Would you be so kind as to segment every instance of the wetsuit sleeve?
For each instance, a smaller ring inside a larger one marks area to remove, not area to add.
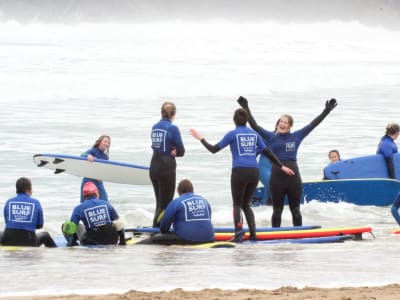
[[[161,233],[165,233],[169,232],[169,231],[174,219],[176,210],[175,205],[176,207],[176,201],[173,201],[169,203],[162,218],[161,217],[160,226],[160,231]]]
[[[79,224],[80,218],[80,212],[79,214],[80,210],[78,205],[77,207],[75,207],[71,216],[70,221],[76,223],[74,224]]]
[[[398,211],[400,206],[400,194],[399,192],[395,199],[391,208],[391,212],[397,223],[400,225],[400,216]]]
[[[280,167],[284,166],[283,165],[279,159],[277,157],[270,149],[266,148],[261,152],[261,153],[265,155],[271,162]]]
[[[394,179],[396,179],[395,174],[395,170],[393,160],[393,156],[389,156],[391,157],[386,157],[385,159],[389,175],[389,178]]]
[[[331,99],[326,101],[325,108],[321,114],[314,119],[311,123],[312,126],[314,127],[318,126],[331,111],[337,106],[337,102],[335,98],[334,100],[333,98]]]
[[[202,140],[201,138],[201,143],[203,144],[206,149],[212,153],[215,153],[219,151],[220,150],[220,146],[219,148],[218,144],[214,145],[209,144],[204,138]]]
[[[175,144],[175,148],[177,152],[176,156],[179,157],[180,157],[184,156],[185,150],[182,139],[180,132],[178,127],[175,126],[174,128]]]
[[[40,204],[38,204],[38,215],[37,220],[36,229],[41,229],[43,227],[44,221],[43,214],[43,210]]]

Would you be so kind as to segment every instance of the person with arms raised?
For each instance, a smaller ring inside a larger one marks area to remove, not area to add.
[[[279,120],[276,132],[268,131],[258,125],[252,115],[246,98],[240,96],[237,101],[249,114],[249,123],[251,127],[261,135],[265,142],[269,144],[273,153],[285,164],[295,172],[295,176],[288,176],[280,171],[277,167],[273,166],[271,171],[270,184],[270,191],[273,207],[273,211],[271,223],[273,227],[281,227],[281,218],[284,206],[285,197],[287,197],[292,217],[293,226],[302,226],[302,217],[300,209],[300,205],[302,192],[302,182],[297,162],[297,155],[300,144],[309,133],[322,122],[327,115],[336,107],[337,102],[334,98],[326,101],[323,112],[307,125],[299,130],[292,133],[291,129],[293,125],[293,117],[286,114],[281,116]]]
[[[294,174],[292,170],[283,165],[279,159],[269,150],[258,133],[246,126],[248,119],[248,114],[245,109],[239,108],[234,113],[233,120],[236,128],[228,132],[217,144],[213,145],[209,144],[198,131],[190,128],[190,132],[193,137],[201,141],[205,148],[212,153],[216,153],[229,145],[232,157],[231,186],[231,191],[233,202],[233,215],[235,231],[235,235],[232,241],[241,243],[244,234],[243,229],[242,210],[243,210],[249,229],[251,240],[256,240],[256,227],[254,214],[250,204],[254,192],[257,186],[259,179],[259,171],[257,163],[257,155],[262,153],[268,157],[277,168],[283,173],[289,176]]]

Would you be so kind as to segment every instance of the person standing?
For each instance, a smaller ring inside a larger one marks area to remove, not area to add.
[[[398,148],[394,141],[399,137],[400,128],[398,124],[394,123],[386,125],[386,130],[385,134],[381,139],[377,149],[376,153],[383,155],[387,167],[389,178],[396,179],[393,155],[398,152]]]
[[[243,209],[249,229],[251,240],[256,240],[256,225],[253,210],[251,209],[250,202],[259,180],[259,171],[257,163],[257,155],[262,153],[268,157],[281,172],[290,175],[294,174],[292,170],[283,165],[280,161],[267,147],[258,133],[246,126],[248,119],[248,113],[243,108],[235,110],[233,118],[236,128],[228,132],[216,145],[210,145],[196,129],[190,129],[191,135],[202,143],[211,153],[215,153],[229,145],[232,156],[231,191],[233,202],[233,215],[235,231],[235,235],[232,242],[241,242],[244,234],[243,229],[242,211]]]
[[[190,180],[184,179],[179,182],[177,189],[179,197],[170,202],[162,215],[160,223],[160,234],[156,234],[143,241],[139,242],[141,244],[154,244],[171,245],[176,244],[185,245],[207,243],[215,241],[214,232],[214,228],[211,219],[212,214],[209,202],[203,197],[194,193],[193,185]],[[170,231],[172,225],[174,231]]]
[[[32,197],[32,185],[31,180],[25,177],[21,177],[16,182],[16,190],[17,196],[8,200],[5,204],[4,209],[5,228],[4,232],[0,234],[0,241],[3,245],[22,246],[40,246],[43,244],[47,247],[58,247],[48,232],[45,231],[36,233],[36,229],[41,229],[44,224],[43,210],[40,201]]]
[[[333,163],[340,161],[341,159],[339,151],[335,149],[328,151],[328,157],[330,161],[330,164],[329,162],[328,166],[332,164]],[[326,166],[323,171],[323,180],[327,180],[329,179],[327,175],[326,174],[326,170],[327,166]]]
[[[176,181],[176,161],[175,157],[180,157],[184,156],[185,150],[179,129],[178,127],[173,124],[176,114],[176,107],[174,103],[170,102],[163,102],[161,109],[161,120],[153,125],[151,133],[151,146],[153,153],[150,165],[149,175],[152,183],[156,200],[156,206],[153,221],[153,227],[159,227],[158,219],[160,214],[167,206],[174,196]]]
[[[85,198],[85,201],[76,206],[73,211],[70,220],[63,223],[62,228],[63,233],[67,241],[67,246],[78,246],[78,239],[81,245],[114,245],[118,243],[118,239],[120,245],[126,245],[123,223],[113,206],[107,201],[99,199],[99,192],[95,184],[89,181],[84,184],[82,191]],[[84,226],[79,224],[81,220]]]
[[[93,146],[85,152],[81,154],[82,157],[86,157],[89,162],[93,162],[96,159],[109,160],[109,149],[111,144],[111,140],[110,136],[106,135],[101,135],[95,142]],[[96,186],[99,192],[99,196],[103,201],[108,201],[108,196],[104,186],[103,181],[91,178],[83,178],[81,185],[80,192],[80,202],[82,203],[85,198],[82,193],[84,185],[88,182],[93,182]]]
[[[273,166],[271,171],[270,186],[271,199],[273,204],[272,227],[281,227],[281,218],[284,206],[285,197],[287,197],[292,217],[293,226],[302,226],[302,217],[300,209],[300,205],[302,192],[302,182],[297,162],[297,155],[299,147],[304,138],[317,126],[321,123],[324,119],[337,105],[337,101],[334,99],[326,100],[324,111],[310,123],[301,129],[292,133],[291,129],[293,125],[293,117],[286,114],[280,117],[276,132],[268,131],[258,125],[252,115],[246,98],[240,96],[237,101],[249,114],[249,125],[262,136],[265,142],[269,144],[273,153],[285,164],[295,172],[295,176],[288,176],[280,171],[279,169]]]

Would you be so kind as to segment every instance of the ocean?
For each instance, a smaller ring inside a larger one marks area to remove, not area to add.
[[[287,113],[294,116],[294,131],[306,125],[324,109],[325,100],[336,98],[339,105],[304,141],[300,148],[298,160],[303,180],[321,180],[323,167],[328,163],[328,150],[339,149],[342,158],[373,154],[388,122],[399,122],[398,106],[400,95],[400,28],[393,25],[354,17],[281,20],[260,15],[255,19],[226,18],[222,13],[216,18],[175,18],[151,17],[152,7],[148,7],[142,20],[130,21],[126,15],[118,22],[116,17],[104,21],[81,17],[76,6],[73,21],[32,14],[38,8],[24,6],[24,13],[12,18],[12,10],[2,1],[0,8],[0,125],[0,205],[15,195],[15,182],[21,175],[32,179],[34,197],[41,201],[44,209],[45,229],[55,236],[61,235],[60,227],[79,202],[80,178],[66,174],[55,174],[34,164],[31,156],[37,153],[57,153],[78,155],[91,147],[99,135],[111,135],[110,159],[148,166],[151,157],[150,140],[151,126],[160,119],[160,106],[165,101],[172,101],[178,106],[175,124],[179,126],[186,149],[185,157],[177,159],[177,181],[187,177],[193,182],[195,191],[211,201],[214,226],[232,226],[232,205],[230,193],[231,156],[228,148],[213,155],[189,134],[189,128],[197,128],[210,143],[217,143],[227,131],[233,128],[233,112],[238,106],[236,99],[241,95],[247,97],[257,121],[266,128],[272,128],[280,115]],[[175,247],[140,246],[82,249],[27,248],[19,251],[0,250],[0,296],[52,294],[125,292],[132,289],[144,291],[215,288],[231,289],[246,288],[270,289],[286,286],[304,287],[375,286],[399,282],[400,260],[398,253],[400,237],[390,234],[398,226],[390,213],[390,207],[357,206],[346,203],[321,203],[316,199],[302,206],[303,224],[327,227],[371,226],[375,236],[367,234],[364,240],[333,244],[313,244],[241,245],[228,249],[191,249]],[[155,203],[151,186],[134,186],[105,183],[111,202],[131,227],[151,225]],[[270,226],[271,206],[254,208],[257,226]],[[282,226],[291,226],[291,213],[285,207]],[[61,13],[54,9],[53,16]],[[0,228],[5,226],[1,217]],[[73,1],[66,1],[72,7]]]

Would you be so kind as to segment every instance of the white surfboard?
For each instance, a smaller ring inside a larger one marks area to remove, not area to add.
[[[90,162],[84,157],[60,154],[35,154],[33,157],[34,162],[37,166],[53,170],[55,174],[65,173],[77,176],[90,178],[109,182],[136,185],[152,185],[149,176],[149,168],[145,166],[130,164],[108,160],[96,159],[92,162]]]

